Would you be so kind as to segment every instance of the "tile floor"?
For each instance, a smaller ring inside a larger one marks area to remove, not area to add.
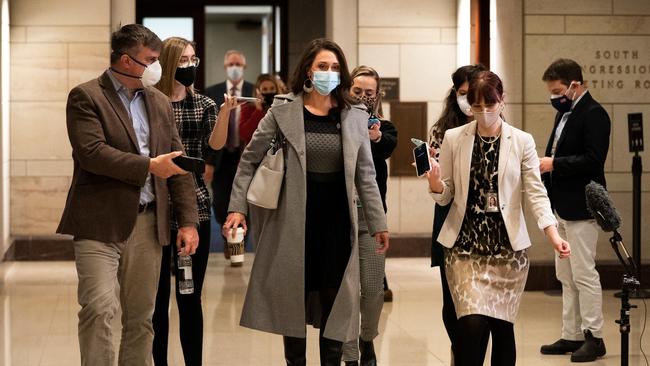
[[[4,279],[0,299],[0,366],[14,366],[55,365],[68,366],[80,364],[76,331],[78,306],[76,302],[76,275],[73,262],[5,262],[0,265],[0,273]],[[449,343],[440,317],[441,302],[438,270],[430,269],[426,258],[411,259],[389,259],[387,263],[389,282],[394,292],[395,302],[385,304],[380,326],[380,334],[375,343],[381,365],[401,366],[450,365]],[[211,256],[204,292],[205,337],[204,342],[204,365],[283,365],[282,343],[280,337],[238,327],[238,322],[252,259],[248,257],[244,268],[231,268],[219,253]],[[541,356],[538,351],[540,344],[555,340],[560,332],[561,298],[538,292],[527,292],[524,297],[516,327],[518,365],[571,365],[567,356]],[[607,291],[604,296],[605,334],[608,355],[591,365],[620,365],[620,337],[614,320],[618,317],[620,304],[611,291]],[[639,342],[644,314],[643,303],[635,301],[639,308],[632,311],[631,356],[630,365],[640,366],[646,364],[639,352]],[[170,365],[183,365],[178,337],[177,310],[172,300],[171,312]],[[308,364],[317,365],[317,333],[311,329],[308,334]],[[650,352],[650,334],[646,334],[642,344],[646,352]]]

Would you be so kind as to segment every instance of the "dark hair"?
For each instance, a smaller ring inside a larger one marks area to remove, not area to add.
[[[460,126],[468,122],[468,118],[461,110],[457,102],[457,90],[466,82],[472,80],[479,72],[487,70],[485,66],[481,64],[463,66],[457,69],[451,76],[453,85],[448,95],[445,100],[443,110],[439,118],[431,128],[429,134],[430,143],[442,140],[446,130]]]
[[[136,53],[140,47],[146,47],[155,51],[161,51],[162,47],[162,42],[158,36],[150,30],[144,26],[139,24],[127,24],[111,34],[111,54],[110,58],[111,64],[115,63],[124,54],[128,54],[129,52]]]
[[[468,97],[468,103],[471,105],[476,103],[483,99],[486,104],[499,103],[503,98],[503,85],[501,79],[494,73],[490,71],[481,71],[469,82]]]
[[[334,42],[328,39],[322,38],[312,40],[301,56],[292,76],[290,86],[291,92],[296,95],[303,92],[303,85],[308,78],[307,74],[311,67],[318,53],[324,50],[333,52],[336,56],[340,67],[340,83],[331,93],[335,98],[337,102],[337,110],[350,107],[351,103],[351,98],[349,94],[349,90],[352,84],[348,67],[345,56],[341,48]]]
[[[570,59],[557,59],[546,69],[541,79],[545,82],[559,80],[563,85],[569,86],[572,81],[576,81],[583,82],[582,68],[578,63]]]

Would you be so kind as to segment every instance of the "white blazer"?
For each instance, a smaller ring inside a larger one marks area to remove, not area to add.
[[[532,212],[540,230],[552,225],[557,225],[557,220],[553,214],[546,190],[540,178],[539,162],[533,137],[529,134],[511,126],[503,121],[500,144],[498,168],[498,197],[501,211],[512,248],[517,251],[527,248],[531,245],[525,222],[522,202],[526,203]],[[446,131],[440,153],[441,178],[444,185],[442,193],[430,193],[433,199],[440,205],[447,205],[453,199],[452,205],[437,240],[443,245],[449,248],[453,247],[459,234],[466,212],[472,152],[478,122],[474,121],[463,126]]]

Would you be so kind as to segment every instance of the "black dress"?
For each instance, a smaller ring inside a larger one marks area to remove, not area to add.
[[[305,236],[305,288],[307,292],[330,290],[338,290],[350,257],[351,249],[351,228],[343,161],[343,152],[341,136],[340,119],[336,113],[326,116],[317,116],[304,109],[307,171],[307,192]]]

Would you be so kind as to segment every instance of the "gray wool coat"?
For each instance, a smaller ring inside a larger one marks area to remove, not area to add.
[[[234,182],[228,211],[253,215],[252,227],[256,240],[256,252],[242,313],[240,324],[245,327],[292,337],[306,337],[306,321],[304,281],[305,265],[306,171],[306,150],[302,94],[277,96],[273,106],[262,120],[242,155]],[[368,115],[363,108],[353,106],[341,112],[341,125],[344,166],[349,212],[351,223],[351,255],[324,332],[324,337],[344,342],[357,339],[358,335],[360,290],[358,246],[357,233],[358,229],[357,196],[362,200],[364,212],[371,234],[387,230],[386,219],[376,181],[367,128]],[[269,210],[247,204],[246,194],[255,171],[269,147],[271,140],[276,134],[278,128],[286,138],[285,155],[285,174],[277,209]]]

